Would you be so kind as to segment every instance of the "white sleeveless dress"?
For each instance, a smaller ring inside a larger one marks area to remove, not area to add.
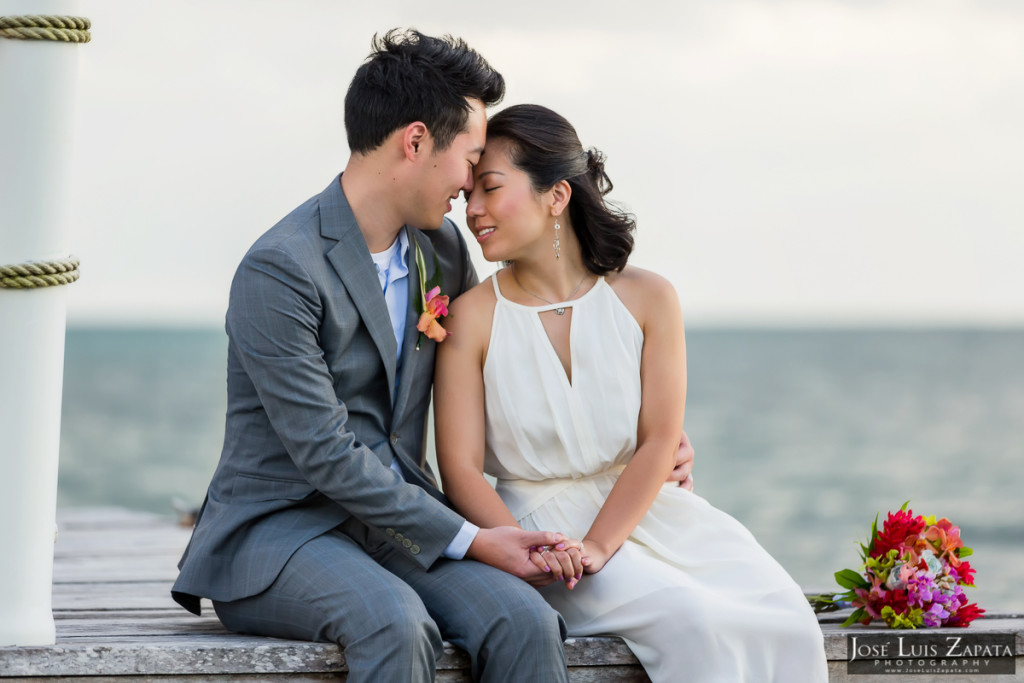
[[[791,682],[828,680],[821,628],[798,586],[740,523],[691,492],[668,483],[629,538],[598,574],[586,575],[572,592],[558,582],[542,590],[549,603],[563,615],[572,636],[615,634],[624,638],[653,681]],[[603,278],[575,301],[537,307],[525,306],[505,299],[492,276],[497,301],[484,371],[486,418],[485,471],[497,478],[496,490],[524,529],[557,531],[583,539],[619,475],[634,453],[641,398],[640,365],[644,339],[639,325]],[[538,313],[564,307],[573,311],[570,327],[571,384],[543,327]]]

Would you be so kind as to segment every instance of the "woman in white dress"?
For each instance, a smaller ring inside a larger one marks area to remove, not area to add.
[[[467,208],[468,224],[488,260],[508,265],[454,302],[445,323],[451,334],[438,348],[435,388],[437,454],[445,492],[463,516],[483,528],[515,524],[527,529],[557,530],[583,542],[580,550],[538,549],[533,561],[551,572],[542,594],[564,616],[571,635],[616,634],[624,639],[654,681],[826,681],[827,667],[820,628],[800,589],[742,525],[690,491],[664,482],[673,465],[683,421],[686,385],[684,330],[677,295],[665,278],[625,264],[633,246],[633,219],[607,206],[602,196],[611,188],[600,152],[583,150],[573,126],[555,112],[539,106],[519,104],[496,114],[489,123],[486,149],[476,169]],[[485,472],[498,478],[495,489],[482,477]]]

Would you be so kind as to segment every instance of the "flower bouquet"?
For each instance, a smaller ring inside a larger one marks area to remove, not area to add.
[[[945,518],[915,516],[905,502],[897,513],[889,513],[880,530],[876,516],[867,545],[860,543],[863,573],[845,569],[835,573],[836,581],[847,591],[834,597],[832,602],[849,602],[855,609],[843,626],[880,620],[895,629],[926,627],[965,627],[985,612],[974,603],[969,603],[963,589],[972,586],[975,571],[963,558],[972,554],[972,550],[964,546],[960,536],[960,529]]]

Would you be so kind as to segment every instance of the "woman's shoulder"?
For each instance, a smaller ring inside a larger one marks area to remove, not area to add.
[[[460,295],[452,301],[449,307],[449,318],[445,327],[454,334],[458,333],[468,338],[486,339],[489,335],[496,299],[491,281],[492,275]]]
[[[497,275],[496,273],[488,277],[457,297],[451,305],[451,310],[464,310],[473,311],[488,308],[492,308],[496,300],[492,279]]]
[[[666,303],[677,302],[678,298],[674,285],[666,278],[652,271],[634,266],[628,265],[620,272],[605,275],[607,283],[632,311],[631,303],[642,309],[650,305],[660,306]]]

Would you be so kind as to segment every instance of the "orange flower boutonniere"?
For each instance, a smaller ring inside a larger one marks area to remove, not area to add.
[[[419,350],[424,336],[436,342],[442,342],[450,333],[442,327],[438,320],[448,315],[449,296],[441,294],[441,285],[442,275],[440,266],[435,253],[434,258],[434,276],[428,281],[423,253],[417,240],[414,239],[415,257],[419,274],[420,292],[417,308],[420,315],[417,325],[420,335],[415,349]]]

